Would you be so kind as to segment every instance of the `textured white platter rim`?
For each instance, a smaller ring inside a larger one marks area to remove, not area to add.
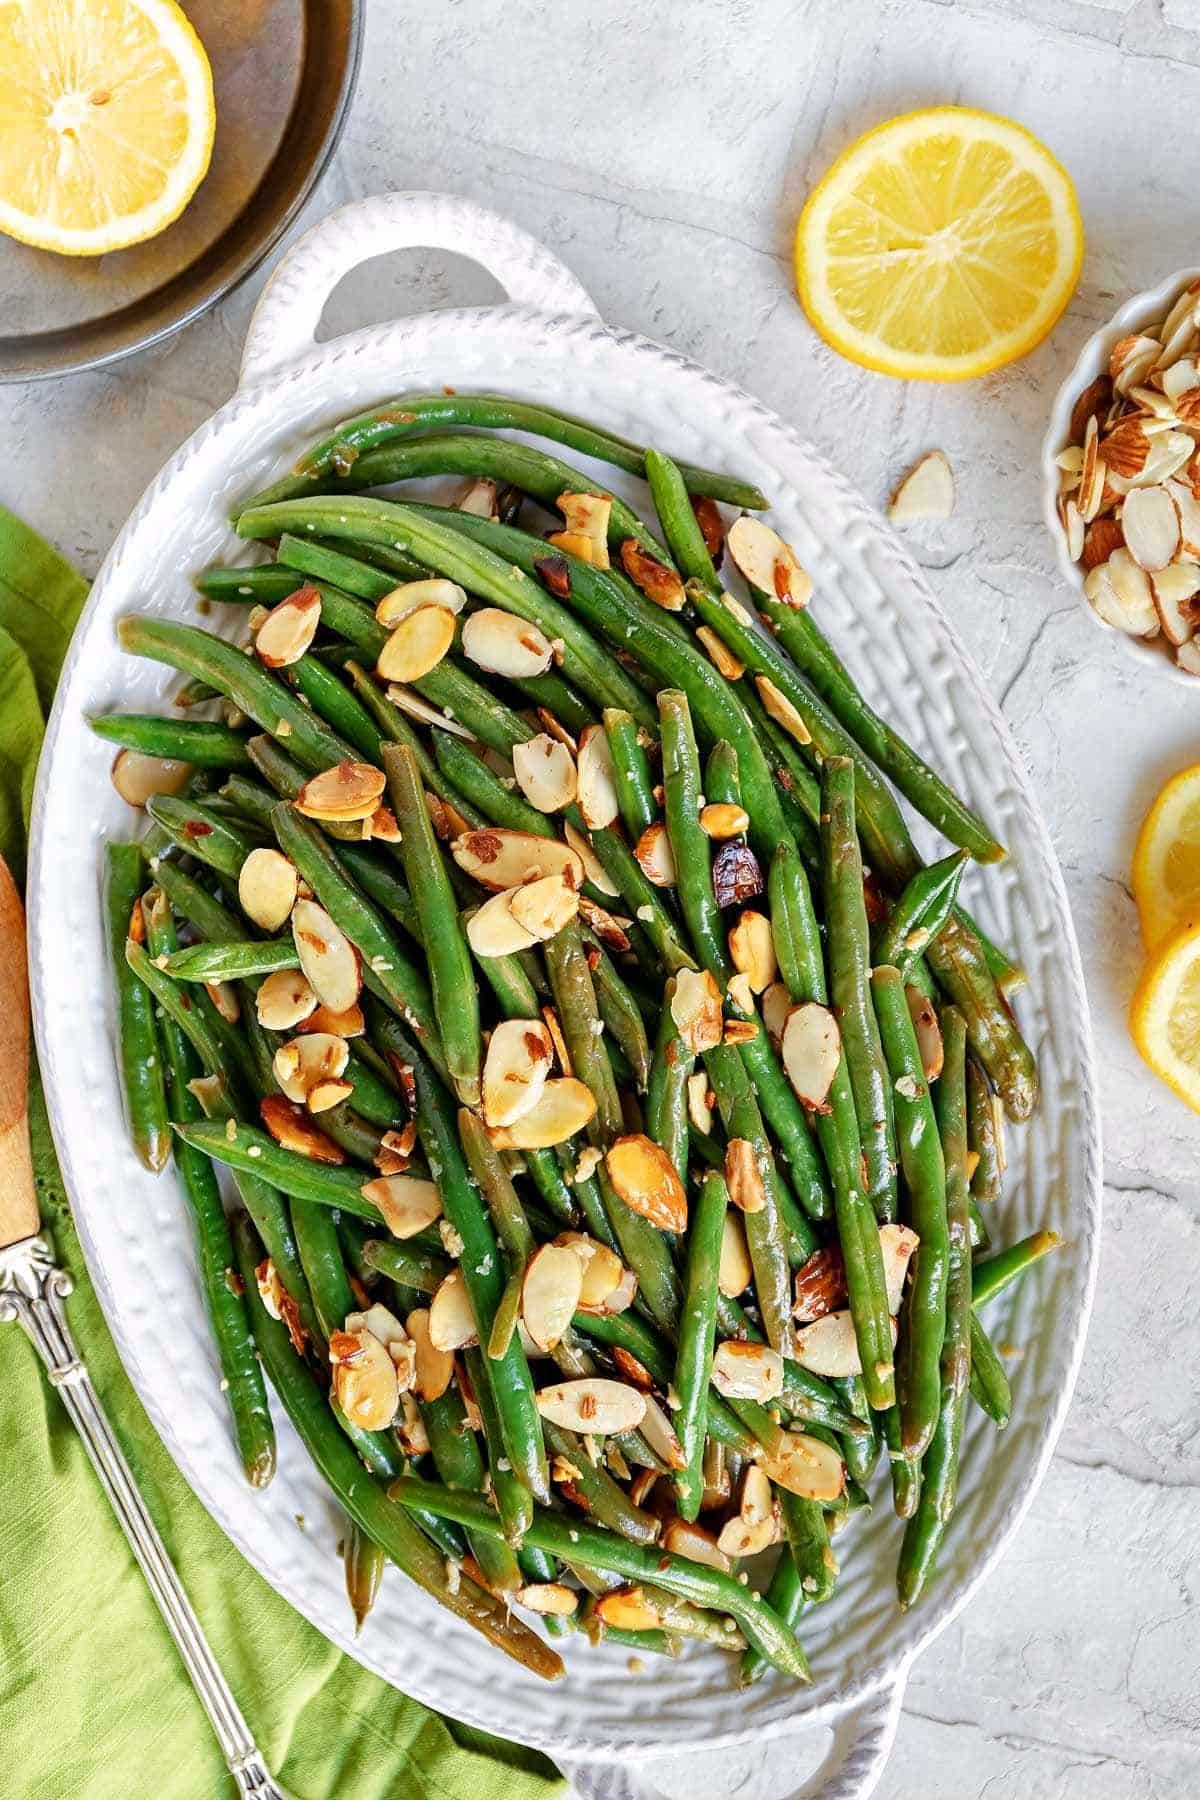
[[[411,1695],[475,1725],[573,1758],[604,1758],[699,1748],[837,1720],[880,1694],[870,1713],[881,1751],[909,1661],[950,1623],[1002,1553],[1033,1498],[1065,1416],[1082,1352],[1098,1256],[1101,1161],[1089,1028],[1078,952],[1055,856],[1005,724],[902,544],[810,445],[760,403],[669,349],[598,322],[578,284],[533,241],[480,209],[447,197],[391,195],[334,214],[285,259],[254,318],[246,356],[252,379],[187,442],[148,489],[105,561],[72,644],[47,734],[35,801],[29,892],[35,1026],[56,1140],[88,1263],[121,1356],[158,1431],[208,1510],[273,1586],[344,1650]],[[970,881],[968,901],[1029,968],[1032,986],[1019,1011],[1043,1066],[1044,1102],[1033,1125],[1010,1133],[1010,1178],[998,1234],[1004,1242],[1046,1224],[1071,1241],[988,1317],[1019,1345],[1013,1422],[998,1440],[977,1416],[968,1430],[960,1511],[940,1580],[921,1610],[901,1616],[891,1596],[897,1536],[882,1478],[873,1519],[838,1540],[845,1569],[837,1600],[815,1613],[805,1633],[817,1678],[808,1690],[771,1678],[742,1694],[730,1685],[727,1659],[697,1648],[634,1679],[621,1651],[567,1643],[568,1679],[550,1688],[508,1663],[397,1575],[389,1578],[361,1639],[352,1638],[335,1546],[337,1514],[286,1421],[280,1421],[280,1474],[263,1495],[245,1485],[229,1439],[180,1199],[171,1177],[150,1178],[131,1154],[121,1120],[99,899],[101,841],[129,832],[129,816],[108,782],[109,754],[86,729],[85,714],[113,706],[149,710],[177,685],[173,672],[119,655],[114,622],[130,609],[194,618],[189,578],[206,563],[238,552],[225,520],[232,504],[278,472],[327,424],[399,392],[448,385],[538,397],[760,483],[775,499],[772,515],[814,576],[821,615],[863,689],[987,815],[1013,851],[1006,865]],[[477,257],[526,305],[442,312],[356,333],[302,355],[331,286],[353,263],[402,243],[444,245]]]

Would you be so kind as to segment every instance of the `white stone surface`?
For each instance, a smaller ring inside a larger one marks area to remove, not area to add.
[[[951,522],[913,535],[936,592],[992,682],[1035,776],[1067,875],[1094,1008],[1108,1155],[1108,1206],[1100,1292],[1084,1373],[1058,1458],[1015,1547],[982,1595],[914,1670],[893,1760],[878,1793],[894,1800],[1160,1800],[1200,1792],[1200,1424],[1195,1397],[1200,1126],[1139,1064],[1123,1023],[1141,952],[1126,877],[1138,821],[1162,779],[1196,757],[1200,694],[1138,674],[1057,582],[1039,521],[1036,450],[1050,396],[1081,340],[1127,294],[1196,257],[1200,208],[1191,144],[1200,89],[1200,10],[1189,0],[887,0],[687,0],[569,0],[553,10],[529,0],[471,0],[421,9],[370,0],[367,57],[348,132],[308,214],[380,188],[449,187],[501,208],[558,250],[589,287],[607,318],[669,341],[760,394],[812,437],[865,493],[880,500],[919,452],[940,445],[956,466],[960,508]],[[791,225],[809,182],[857,131],[895,111],[943,99],[987,106],[1019,118],[1051,144],[1076,178],[1089,238],[1080,292],[1048,344],[1014,369],[960,388],[902,387],[841,362],[813,336],[791,293]],[[158,465],[231,389],[256,282],[168,345],[100,374],[0,390],[0,498],[40,527],[90,574]],[[491,283],[446,257],[413,256],[360,272],[329,305],[329,331],[429,305],[488,299]],[[797,1776],[785,1752],[703,1768],[706,1794],[782,1800]],[[662,1777],[673,1794],[695,1791],[683,1769]]]

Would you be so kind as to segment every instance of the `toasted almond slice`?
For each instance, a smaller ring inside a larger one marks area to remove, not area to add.
[[[456,1268],[438,1286],[428,1309],[428,1331],[430,1344],[435,1351],[453,1352],[472,1346],[478,1342],[476,1323],[464,1275],[460,1269]]]
[[[1176,506],[1180,527],[1180,542],[1179,555],[1191,559],[1200,559],[1200,504],[1187,480],[1183,478],[1172,478],[1163,485]]]
[[[554,1006],[544,1005],[541,1010],[543,1020],[547,1028],[560,1071],[565,1076],[572,1076],[573,1068],[569,1051]],[[590,1169],[577,1171],[576,1179],[586,1178],[599,1160],[600,1153],[592,1147],[580,1153],[580,1161],[589,1156],[595,1159]]]
[[[326,1078],[315,1083],[306,1093],[305,1104],[310,1113],[317,1114],[330,1110],[351,1098],[354,1091],[353,1084],[340,1078]]]
[[[576,796],[578,779],[575,763],[568,749],[546,732],[513,746],[512,759],[514,774],[523,795],[538,811],[548,814],[561,810],[572,803]]]
[[[778,1396],[782,1392],[783,1376],[782,1359],[776,1351],[764,1344],[728,1340],[718,1344],[714,1351],[711,1375],[713,1384],[726,1398],[749,1399],[765,1402]]]
[[[457,510],[472,515],[495,521],[499,520],[499,483],[492,478],[480,477],[469,481],[455,504]]]
[[[888,1310],[893,1315],[898,1313],[909,1263],[919,1243],[918,1235],[908,1226],[891,1223],[881,1227],[879,1233],[881,1253],[883,1260]]]
[[[762,995],[762,1017],[764,1026],[773,1044],[778,1048],[781,1044],[787,1018],[792,1008],[792,998],[784,982],[776,981],[770,984]]]
[[[386,782],[383,771],[370,763],[344,761],[311,777],[301,789],[294,803],[298,811],[311,818],[334,821],[351,821],[371,816],[378,807]]]
[[[401,1240],[413,1237],[437,1221],[443,1215],[439,1189],[432,1181],[400,1173],[370,1180],[361,1189],[363,1197],[378,1207],[392,1236]]]
[[[492,1143],[497,1149],[525,1149],[548,1148],[567,1141],[586,1126],[596,1112],[596,1101],[590,1090],[573,1076],[547,1080],[537,1103],[509,1126],[488,1130]]]
[[[749,815],[743,807],[728,802],[708,803],[701,810],[699,820],[702,829],[711,840],[723,841],[743,835],[749,824]]]
[[[345,1040],[328,1033],[314,1033],[296,1037],[277,1049],[273,1061],[275,1077],[285,1095],[295,1103],[305,1103],[312,1089],[320,1082],[339,1079],[343,1074],[349,1058],[349,1048]]]
[[[826,1107],[830,1087],[837,1070],[841,1054],[840,1031],[834,1013],[817,1002],[807,1002],[791,1009],[787,1016],[781,1041],[781,1057],[791,1085],[803,1104],[818,1112]]]
[[[646,1409],[639,1430],[651,1450],[673,1473],[686,1467],[687,1459],[679,1439],[666,1413],[649,1392],[646,1396]]]
[[[513,919],[537,941],[546,941],[554,936],[577,915],[579,907],[578,891],[563,874],[549,874],[513,890],[508,894],[508,903]]]
[[[484,1062],[482,1080],[482,1105],[485,1122],[490,1126],[507,1126],[535,1105],[543,1090],[553,1061],[553,1047],[548,1029],[542,1020],[509,1019],[500,1022],[492,1032]]]
[[[816,1249],[796,1271],[792,1315],[800,1323],[809,1324],[847,1304],[847,1286],[844,1258],[838,1245],[827,1245]]]
[[[356,1004],[342,1011],[336,1011],[324,1006],[319,1006],[296,1027],[301,1034],[313,1032],[326,1032],[347,1039],[365,1035],[365,1020],[360,1006]]]
[[[662,821],[655,821],[642,833],[634,847],[634,854],[644,874],[654,885],[662,887],[674,887],[678,881],[674,856],[665,825]]]
[[[235,986],[229,981],[217,981],[203,983],[207,995],[220,1015],[228,1024],[237,1024],[241,1018],[240,1005]]]
[[[940,1076],[944,1062],[944,1051],[937,1011],[932,1001],[915,986],[909,984],[904,992],[916,1035],[926,1081],[933,1082]]]
[[[606,731],[599,725],[587,725],[580,734],[578,767],[580,811],[589,830],[602,829],[614,823],[620,813],[612,757]]]
[[[530,678],[545,673],[553,662],[553,648],[550,640],[536,625],[496,607],[485,607],[467,617],[462,634],[462,651],[472,663],[490,673],[512,679]]]
[[[1183,672],[1196,676],[1200,676],[1200,645],[1193,639],[1177,648],[1175,655],[1176,664]]]
[[[383,645],[375,670],[383,680],[405,684],[420,679],[438,665],[453,644],[455,633],[455,614],[446,607],[423,605],[404,616]]]
[[[432,706],[421,697],[402,684],[395,683],[388,686],[386,693],[387,698],[408,716],[424,724],[431,725],[474,743],[478,741],[473,733],[447,713]]]
[[[579,1601],[579,1593],[563,1583],[547,1582],[543,1583],[530,1583],[518,1588],[512,1597],[516,1603],[540,1615],[570,1617],[576,1612]]]
[[[596,1598],[592,1606],[593,1613],[609,1627],[622,1630],[647,1630],[660,1628],[663,1614],[645,1597],[643,1589],[636,1585],[627,1585],[612,1590]]]
[[[754,999],[750,973],[746,971],[740,971],[727,981],[726,992],[728,1001],[742,1013],[749,1014],[754,1011]],[[723,1041],[729,1041],[729,1026],[738,1021],[726,1021]],[[738,1035],[733,1041],[747,1041]]]
[[[451,843],[451,852],[458,866],[483,886],[496,891],[509,890],[540,877],[557,874],[564,875],[575,889],[582,885],[584,877],[583,863],[574,850],[554,839],[516,830],[486,828],[463,833]]]
[[[716,1536],[701,1525],[675,1518],[667,1524],[662,1535],[662,1547],[669,1553],[726,1573],[730,1573],[731,1565],[728,1557],[719,1547]]]
[[[302,1108],[282,1095],[268,1095],[260,1101],[260,1115],[271,1136],[284,1147],[315,1161],[338,1165],[346,1161],[345,1152],[314,1125]]]
[[[429,1439],[414,1395],[410,1392],[400,1394],[400,1411],[394,1427],[401,1447],[408,1456],[418,1458],[429,1453]]]
[[[467,919],[466,934],[473,953],[479,958],[506,956],[532,947],[537,941],[534,935],[514,919],[509,906],[510,893],[515,890],[509,890],[492,896]]]
[[[1122,511],[1121,523],[1126,545],[1131,555],[1144,571],[1155,571],[1166,568],[1176,553],[1180,542],[1180,524],[1179,515],[1171,496],[1161,487],[1136,489],[1127,496]]]
[[[1082,442],[1088,418],[1094,414],[1103,418],[1108,412],[1113,402],[1113,389],[1111,377],[1106,373],[1098,377],[1083,390],[1076,400],[1072,411],[1069,428],[1069,434],[1072,445],[1079,446]]]
[[[564,492],[558,496],[556,504],[564,519],[567,533],[585,539],[592,546],[588,560],[597,568],[608,569],[610,565],[607,537],[612,504],[611,496],[586,492]]]
[[[321,596],[316,588],[304,587],[291,594],[273,608],[259,628],[254,641],[255,652],[266,667],[273,669],[289,666],[300,660],[312,644],[321,619]]]
[[[730,1199],[743,1214],[761,1212],[767,1204],[763,1178],[753,1144],[745,1138],[730,1138],[727,1144],[724,1161],[724,1171]]]
[[[620,1200],[658,1229],[678,1234],[686,1231],[688,1215],[687,1199],[677,1169],[665,1151],[642,1132],[617,1138],[606,1153],[605,1162],[610,1181]]]
[[[1133,485],[1140,487],[1151,487],[1166,481],[1189,463],[1195,451],[1195,441],[1186,431],[1169,431],[1163,435],[1155,438],[1145,466]]]
[[[312,900],[301,899],[296,902],[291,914],[292,932],[301,967],[319,1001],[336,1012],[347,1011],[356,1004],[361,987],[361,972],[357,951],[325,910]]]
[[[807,605],[812,593],[812,582],[789,545],[765,522],[751,514],[743,514],[731,526],[726,539],[727,548],[736,567],[750,586],[767,596],[798,607]]]
[[[842,1494],[845,1481],[845,1468],[839,1453],[821,1440],[802,1433],[782,1432],[774,1452],[762,1459],[761,1467],[775,1484],[802,1497],[822,1501],[834,1501]]]
[[[929,519],[940,520],[951,517],[955,504],[955,484],[950,464],[943,451],[935,450],[924,455],[904,478],[894,492],[887,509],[889,522],[900,524]]]
[[[722,1038],[722,1043],[726,1045],[740,1045],[754,1041],[758,1034],[759,1028],[757,1020],[750,1018],[730,1018],[725,1021]],[[747,977],[740,975],[731,979],[727,987],[732,999],[746,1011],[751,1010],[750,1000],[741,998],[738,994],[738,984],[747,982]]]
[[[718,1549],[732,1561],[759,1555],[779,1539],[774,1516],[753,1524],[748,1524],[736,1515],[725,1522],[717,1538]]]
[[[149,798],[158,795],[176,795],[184,787],[192,772],[192,765],[177,759],[157,757],[129,749],[121,749],[112,764],[111,777],[113,786],[122,799],[135,808],[143,808]]]
[[[238,901],[248,917],[265,932],[277,932],[289,918],[298,894],[298,874],[291,862],[276,849],[256,846],[245,858],[238,876]]]
[[[455,614],[461,612],[466,603],[466,592],[457,584],[445,578],[431,578],[405,582],[394,588],[377,603],[375,613],[377,622],[391,631],[409,614],[424,606],[436,606]]]
[[[723,1228],[719,1263],[718,1284],[721,1293],[730,1298],[735,1298],[746,1291],[753,1278],[753,1266],[750,1259],[744,1224],[740,1213],[735,1207],[726,1210]]]
[[[1105,562],[1114,550],[1124,545],[1124,535],[1120,522],[1113,517],[1105,516],[1096,519],[1084,529],[1083,545],[1080,559],[1086,572]]]
[[[410,1119],[401,1130],[388,1130],[383,1133],[374,1160],[376,1167],[385,1178],[405,1173],[411,1161],[416,1141],[416,1126]]]
[[[365,1309],[347,1315],[343,1328],[350,1333],[368,1329],[388,1350],[394,1363],[411,1342],[400,1320],[382,1303],[374,1303]]]
[[[1178,647],[1190,640],[1196,629],[1196,612],[1191,604],[1200,590],[1200,569],[1194,564],[1177,564],[1152,574],[1151,585],[1154,599],[1164,634],[1173,647]]]
[[[1108,471],[1124,480],[1133,481],[1144,470],[1151,448],[1151,439],[1147,429],[1147,420],[1137,415],[1130,415],[1105,435],[1098,448]]]
[[[582,1268],[582,1281],[577,1310],[602,1315],[623,1310],[628,1303],[615,1305],[610,1304],[614,1297],[619,1299],[626,1284],[627,1271],[614,1251],[598,1240],[584,1233],[566,1232],[555,1241],[559,1246],[569,1248],[579,1260]]]
[[[586,880],[608,897],[619,898],[620,891],[600,862],[587,837],[572,823],[566,821],[564,829],[567,843],[580,859]]]
[[[813,1372],[827,1377],[861,1375],[862,1369],[852,1314],[846,1307],[823,1315],[811,1323],[799,1327],[795,1334],[796,1358],[802,1366]]]
[[[1147,607],[1136,601],[1131,605],[1119,594],[1111,576],[1111,557],[1108,562],[1089,571],[1084,582],[1085,595],[1100,618],[1113,628],[1134,636],[1152,636],[1158,632],[1158,617],[1147,579]],[[1126,592],[1131,591],[1127,581]]]
[[[440,1398],[449,1387],[454,1371],[454,1358],[452,1353],[434,1346],[431,1337],[429,1308],[411,1311],[405,1322],[408,1334],[415,1346],[415,1369],[414,1390],[419,1399],[428,1402]]]
[[[256,996],[256,1010],[259,1022],[266,1029],[278,1032],[288,1031],[305,1021],[314,1013],[318,1006],[317,998],[303,972],[299,970],[280,970],[266,976]]]
[[[621,953],[629,951],[632,947],[625,926],[631,923],[627,918],[624,923],[581,893],[579,899],[579,912],[591,931],[602,944]]]
[[[1141,385],[1154,367],[1163,347],[1158,339],[1152,336],[1133,334],[1121,338],[1110,351],[1110,372],[1113,383],[1118,393],[1126,395],[1133,387]]]
[[[748,1525],[756,1525],[774,1520],[775,1504],[768,1477],[757,1463],[748,1463],[743,1476],[739,1507],[739,1517]]]
[[[730,682],[740,679],[745,674],[745,666],[732,652],[716,632],[707,626],[698,626],[695,635],[720,673]]]
[[[770,922],[765,915],[754,910],[747,910],[742,912],[736,924],[730,931],[728,937],[730,955],[736,969],[748,977],[753,994],[762,994],[775,979],[778,968]]]
[[[396,1368],[386,1347],[368,1330],[364,1328],[356,1331],[334,1330],[330,1336],[329,1357],[333,1367],[333,1388],[339,1407],[352,1424],[364,1430],[384,1430],[391,1424],[399,1408],[400,1392]]]
[[[719,988],[711,972],[682,969],[677,972],[670,1007],[672,1018],[687,1047],[696,1055],[700,1056],[720,1043],[722,1034],[722,1000]]]
[[[630,580],[655,604],[668,612],[681,611],[685,603],[684,583],[678,573],[649,552],[634,538],[622,540],[620,548],[621,563]]]
[[[706,1073],[701,1071],[687,1077],[687,1100],[689,1120],[696,1131],[707,1137],[711,1132],[713,1120],[713,1100]]]
[[[596,1436],[611,1435],[638,1428],[646,1412],[646,1397],[627,1383],[591,1376],[582,1379],[569,1380],[538,1391],[536,1401],[539,1413],[553,1423],[574,1431]]]
[[[756,689],[767,713],[799,744],[807,746],[812,742],[811,733],[792,701],[786,697],[769,677],[760,675],[755,678]]]
[[[593,563],[593,546],[591,540],[584,534],[564,530],[547,534],[546,542],[560,551],[573,556],[590,565]],[[549,562],[554,559],[544,559]]]
[[[584,1279],[584,1264],[573,1248],[548,1242],[538,1249],[527,1265],[522,1286],[521,1315],[530,1337],[538,1349],[548,1353],[557,1346],[579,1305]]]

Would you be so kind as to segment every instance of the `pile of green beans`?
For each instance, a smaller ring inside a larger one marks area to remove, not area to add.
[[[263,1486],[276,1463],[264,1374],[345,1512],[346,1592],[361,1630],[390,1561],[527,1668],[554,1679],[562,1660],[511,1608],[542,1612],[551,1637],[599,1638],[671,1655],[692,1635],[737,1651],[739,1678],[810,1677],[796,1631],[837,1589],[833,1536],[867,1506],[883,1445],[903,1534],[896,1585],[903,1607],[926,1591],[953,1522],[969,1399],[998,1428],[1017,1402],[977,1311],[1059,1243],[1050,1231],[973,1260],[1002,1206],[1003,1114],[1025,1118],[1037,1099],[1036,1067],[1009,1005],[1014,966],[958,905],[965,868],[1004,854],[986,825],[865,702],[807,612],[754,587],[728,590],[712,550],[717,506],[766,507],[753,483],[681,463],[544,405],[450,392],[403,397],[339,426],[234,518],[240,537],[276,543],[273,562],[204,571],[200,591],[244,613],[245,644],[159,617],[122,620],[122,644],[187,676],[187,718],[113,712],[91,725],[145,779],[148,840],[108,845],[105,903],[122,1082],[134,1148],[151,1171],[174,1163],[189,1207],[234,1436],[250,1481]],[[490,955],[480,909],[498,905],[488,866],[505,848],[555,892],[545,926],[507,926]],[[445,652],[393,685],[375,667],[410,613],[457,592]],[[488,433],[511,427],[648,482],[654,519],[556,455]],[[436,473],[472,480],[472,509],[378,498],[368,490]],[[496,1072],[501,1024],[528,1048],[530,1095],[516,1103]],[[893,786],[951,841],[940,861],[918,860]],[[254,651],[268,619],[312,618],[283,657]],[[516,620],[497,668],[478,651],[487,610]],[[527,773],[541,753],[571,774],[555,801]],[[571,1082],[590,1094],[590,1116],[547,1125]],[[769,1551],[778,1561],[758,1599],[741,1564]],[[621,1408],[609,1432],[588,1426],[607,1403]],[[219,1170],[239,1201],[226,1219]]]

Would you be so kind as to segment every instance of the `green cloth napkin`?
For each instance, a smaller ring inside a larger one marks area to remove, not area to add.
[[[0,1733],[5,1772],[0,1787],[33,1800],[122,1800],[151,1793],[159,1800],[198,1800],[235,1792],[204,1713],[76,1435],[23,1332],[0,1326],[0,1427],[4,1466],[0,1487]],[[146,1500],[227,1678],[273,1773],[301,1800],[547,1800],[562,1789],[555,1769],[538,1755],[443,1719],[392,1689],[334,1648],[262,1580],[220,1531],[175,1469],[123,1372],[89,1281],[61,1182],[37,1075],[31,1084],[31,1135],[42,1216],[77,1287],[67,1306],[70,1324]],[[47,543],[0,506],[0,848],[20,881],[34,772],[58,671],[88,588]]]

